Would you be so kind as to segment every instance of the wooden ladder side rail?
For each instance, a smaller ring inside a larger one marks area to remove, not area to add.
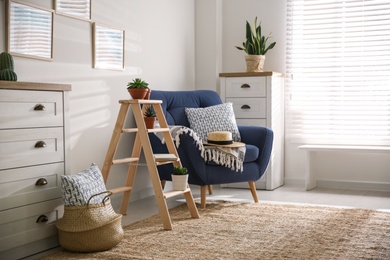
[[[130,163],[128,170],[128,171],[125,184],[126,187],[133,187],[134,181],[138,166],[138,162],[136,163]],[[120,208],[120,213],[124,215],[128,214],[127,213],[127,209],[130,201],[131,193],[132,190],[128,190],[123,193],[123,195],[122,200]],[[141,153],[141,146],[139,133],[137,132],[135,137],[133,149],[131,157],[139,158]]]
[[[187,189],[184,193],[185,199],[192,218],[199,218],[199,214],[194,201],[193,198],[191,190],[187,184]],[[178,158],[180,157],[179,156],[171,135],[171,134],[169,130],[163,132],[164,139],[169,153],[174,155]],[[164,128],[169,129],[167,122],[162,109],[161,104],[157,104],[159,105],[154,106],[154,109],[161,128]],[[179,160],[173,163],[174,166],[178,166],[182,167],[181,161]],[[150,141],[148,138],[149,143],[150,145]],[[161,186],[161,181],[160,184]]]
[[[143,118],[142,110],[141,109],[140,104],[136,103],[131,103],[135,119],[137,125],[139,130],[138,134],[141,141],[141,145],[144,153],[150,177],[153,187],[159,210],[160,215],[162,219],[164,230],[172,230],[172,225],[170,216],[159,178],[159,175],[157,169],[148,134]]]
[[[104,164],[102,169],[102,173],[105,184],[106,183],[112,164],[114,157],[116,153],[121,134],[127,115],[129,107],[129,104],[123,103],[122,103],[120,107],[120,108],[114,129],[112,135],[108,150],[105,159]]]

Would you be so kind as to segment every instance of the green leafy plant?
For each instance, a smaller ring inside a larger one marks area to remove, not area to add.
[[[144,112],[144,116],[147,117],[156,117],[156,114],[152,105],[151,105],[147,107]]]
[[[262,37],[261,27],[261,23],[260,21],[257,25],[257,16],[254,21],[254,30],[248,21],[246,21],[246,41],[242,43],[243,47],[235,46],[237,49],[245,51],[248,55],[265,55],[268,51],[275,47],[276,43],[275,41],[267,46],[267,42],[269,39],[271,34],[270,33],[267,37],[263,36]]]
[[[131,82],[129,82],[127,86],[129,86],[126,88],[131,89],[147,89],[149,84],[140,78],[136,78]]]
[[[173,170],[173,173],[171,174],[176,175],[184,175],[188,174],[188,169],[184,167],[176,166],[175,166]]]

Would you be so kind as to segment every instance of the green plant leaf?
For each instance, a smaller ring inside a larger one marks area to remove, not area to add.
[[[267,48],[267,41],[269,38],[269,36],[267,37],[262,36],[261,22],[260,21],[257,25],[257,17],[255,17],[254,21],[254,25],[252,29],[250,22],[246,21],[246,40],[247,41],[243,42],[243,47],[234,46],[239,50],[243,50],[244,51],[249,55],[265,55],[266,52],[271,49],[275,46],[275,43],[270,44]]]
[[[265,55],[268,51],[269,50],[273,48],[274,48],[274,47],[276,44],[276,42],[271,43],[265,50],[264,53]]]

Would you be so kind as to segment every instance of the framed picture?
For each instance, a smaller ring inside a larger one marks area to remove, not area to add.
[[[46,60],[52,60],[53,56],[53,11],[51,10],[12,0],[8,2],[7,15],[7,46],[8,52],[16,56],[21,56],[30,58],[34,58]]]
[[[91,0],[55,0],[55,9],[57,14],[63,15],[75,18],[86,20],[90,20],[91,18]]]
[[[124,42],[125,34],[124,30],[111,28],[94,23],[93,26],[93,65],[94,68],[107,69],[124,70]]]

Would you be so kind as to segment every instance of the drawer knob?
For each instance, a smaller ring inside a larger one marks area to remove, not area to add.
[[[248,84],[245,84],[241,85],[241,88],[250,88],[250,85]]]
[[[37,148],[43,148],[47,147],[46,143],[43,141],[40,141],[36,142],[36,143],[34,147]]]
[[[43,223],[48,222],[48,217],[45,215],[41,215],[37,218],[36,223]]]
[[[34,111],[44,111],[45,110],[45,106],[41,104],[37,104],[36,106],[35,104]]]
[[[44,178],[40,178],[36,181],[35,185],[38,186],[43,186],[48,184],[48,181]]]
[[[240,108],[243,109],[249,109],[252,108],[248,105],[244,105]]]

